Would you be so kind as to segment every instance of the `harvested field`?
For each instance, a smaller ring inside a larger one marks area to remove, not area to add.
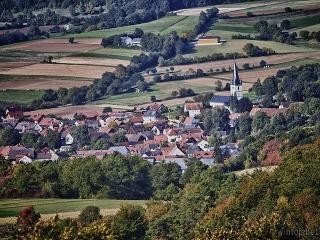
[[[252,65],[258,66],[261,60],[265,60],[270,65],[283,63],[297,60],[309,57],[318,56],[319,58],[320,54],[319,52],[310,53],[312,52],[308,52],[306,53],[300,53],[282,54],[260,57],[245,58],[241,58],[236,60],[238,66],[241,68],[244,63],[248,63]],[[234,61],[232,60],[223,60],[221,61],[215,61],[203,63],[186,65],[177,65],[173,66],[175,70],[176,71],[185,72],[189,70],[191,68],[195,70],[197,69],[201,69],[205,71],[209,71],[212,67],[213,70],[220,69],[224,67],[228,69],[229,67],[233,67]],[[165,73],[166,71],[169,67],[158,67],[157,69],[159,73]]]
[[[198,86],[208,86],[208,88],[212,88],[212,90],[215,86],[215,83],[220,80],[224,86],[226,83],[230,83],[230,80],[224,80],[216,78],[212,77],[214,78],[199,78],[195,79],[185,80],[184,83],[197,87]],[[252,83],[243,82],[243,90],[246,91],[247,91],[252,87]],[[229,74],[231,79],[232,74]],[[225,77],[227,78],[227,76],[222,76]]]
[[[32,41],[11,46],[10,49],[13,49],[22,51],[45,52],[84,52],[101,48],[101,39],[99,38],[92,38],[88,39],[76,39],[74,44],[70,44],[67,39],[51,39]]]
[[[63,118],[69,118],[74,116],[74,114],[79,113],[90,112],[94,111],[95,112],[102,113],[103,109],[103,106],[89,105],[81,105],[79,106],[72,106],[62,107],[47,109],[36,110],[36,111],[25,112],[25,115],[29,115],[42,114],[46,115],[51,114],[55,114],[53,115],[59,116]]]
[[[312,55],[311,58],[318,59],[320,60],[320,53],[316,53]]]
[[[114,67],[120,64],[124,65],[125,66],[130,64],[130,61],[123,60],[117,59],[107,59],[101,58],[81,57],[65,57],[60,59],[54,60],[54,62],[64,64],[68,64],[87,65],[105,66],[109,66]],[[1,68],[1,64],[0,66]]]
[[[93,79],[97,78],[101,78],[102,74],[108,71],[110,72],[115,71],[113,67],[100,66],[80,65],[56,64],[35,64],[26,66],[9,70],[10,71],[0,71],[0,74],[13,75],[44,76],[57,76],[78,77],[89,78]]]
[[[262,81],[266,78],[272,76],[276,74],[279,69],[280,68],[268,68],[264,69],[256,70],[245,71],[241,71],[240,70],[239,75],[241,79],[244,83],[250,83],[252,84],[256,82],[258,78]],[[225,74],[219,75],[219,78],[231,79],[231,73],[227,73],[229,74]]]
[[[21,90],[42,90],[51,89],[56,90],[60,88],[61,87],[68,88],[86,86],[90,85],[93,81],[75,80],[70,80],[48,79],[42,79],[38,77],[33,80],[16,80],[0,82],[0,90],[12,89]]]
[[[18,68],[26,66],[33,64],[31,61],[31,63],[29,62],[0,62],[0,71],[8,71],[12,69]]]

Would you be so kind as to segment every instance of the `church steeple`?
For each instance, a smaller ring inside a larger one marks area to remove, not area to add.
[[[237,64],[236,66],[236,63],[234,59],[233,75],[232,78],[230,82],[230,92],[231,96],[236,96],[239,101],[242,97],[243,99],[242,85],[242,81],[239,76]]]
[[[242,82],[239,76],[238,72],[238,68],[235,61],[234,60],[233,75],[231,81],[231,85],[235,85],[237,86],[242,85]]]

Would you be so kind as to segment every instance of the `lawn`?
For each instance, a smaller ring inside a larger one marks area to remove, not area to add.
[[[30,103],[34,100],[39,99],[42,97],[43,93],[42,91],[30,90],[7,90],[3,91],[0,91],[0,101],[4,101],[22,103]]]
[[[72,35],[72,36],[76,38],[103,38],[118,34],[125,33],[133,33],[136,28],[141,28],[146,32],[150,32],[155,33],[164,34],[175,30],[180,34],[185,31],[192,30],[194,26],[197,22],[197,18],[193,17],[177,16],[169,16],[171,17],[166,17],[153,21],[146,23],[128,26],[109,29],[94,31],[77,34]],[[67,35],[65,38],[69,38],[71,35]]]
[[[44,214],[70,212],[79,211],[83,210],[85,207],[93,205],[98,207],[101,209],[116,209],[120,207],[125,204],[131,204],[143,206],[146,202],[142,200],[124,200],[94,199],[12,199],[8,200],[3,198],[0,202],[0,218],[17,216],[20,211],[29,206],[33,205],[37,213]]]

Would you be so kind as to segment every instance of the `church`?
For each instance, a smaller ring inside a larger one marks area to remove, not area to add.
[[[224,107],[228,108],[230,105],[231,96],[235,96],[239,100],[244,97],[243,96],[242,81],[239,76],[238,69],[238,68],[235,61],[234,63],[233,72],[232,80],[231,78],[230,85],[230,94],[229,96],[221,95],[214,95],[210,101],[210,106],[215,107]]]

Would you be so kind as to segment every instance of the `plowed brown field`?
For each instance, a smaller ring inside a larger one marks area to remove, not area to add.
[[[40,76],[57,76],[78,77],[89,78],[93,79],[97,78],[101,78],[102,74],[106,72],[113,72],[115,68],[111,67],[101,66],[81,65],[57,64],[34,64],[17,68],[11,69],[7,71],[0,71],[0,74],[9,75],[17,75]]]
[[[46,52],[84,52],[101,48],[101,39],[97,38],[98,39],[80,39],[78,40],[76,39],[74,44],[70,44],[67,39],[51,39],[32,41],[11,46],[10,49],[20,50],[23,51]]]
[[[27,90],[25,89],[40,90],[51,89],[56,90],[60,88],[61,87],[68,88],[86,86],[90,85],[93,82],[91,81],[67,80],[51,79],[45,79],[37,78],[34,80],[15,80],[0,82],[0,90],[12,89],[21,90]]]

